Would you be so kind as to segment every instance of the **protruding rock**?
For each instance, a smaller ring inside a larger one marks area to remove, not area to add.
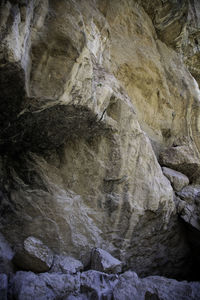
[[[178,201],[178,207],[177,205],[178,212],[180,216],[186,223],[190,225],[194,228],[200,231],[200,224],[199,219],[200,221],[200,186],[194,186],[190,185],[184,188],[179,192],[176,194],[182,199]]]
[[[172,185],[175,191],[179,191],[183,188],[189,184],[189,180],[187,176],[177,171],[173,170],[169,168],[163,167],[162,169],[165,176],[168,178]]]
[[[115,258],[107,252],[104,250],[99,248],[95,248],[92,250],[91,259],[91,268],[95,270],[107,273],[118,273],[122,271],[122,262]]]
[[[193,150],[192,146],[184,145],[182,146],[172,147],[160,153],[160,161],[161,165],[166,166],[175,170],[183,173],[189,177],[189,179],[193,181],[195,179],[199,176],[200,170],[200,159],[198,154]]]
[[[177,194],[180,198],[188,203],[194,204],[192,203],[194,203],[198,206],[200,206],[200,185],[189,185],[185,187],[180,191]]]
[[[34,272],[44,272],[49,270],[53,262],[53,254],[51,250],[38,239],[34,237],[28,237],[24,242],[24,249],[21,251],[17,252],[15,256],[14,257],[14,263],[19,267],[24,270],[30,270]]]
[[[54,273],[54,272],[58,273],[71,274],[75,274],[80,271],[83,270],[83,266],[82,262],[72,257],[68,256],[56,255],[54,258],[54,262],[52,267],[50,271]]]

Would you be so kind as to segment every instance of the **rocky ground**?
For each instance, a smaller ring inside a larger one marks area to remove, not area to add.
[[[18,0],[1,0],[0,5],[0,211],[0,294],[3,299],[191,299],[200,299],[200,255],[200,98],[199,83],[200,5],[198,0],[157,0],[153,1],[133,0],[58,0]]]

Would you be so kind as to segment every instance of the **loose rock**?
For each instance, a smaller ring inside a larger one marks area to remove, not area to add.
[[[92,250],[91,259],[91,268],[95,270],[107,273],[118,273],[122,271],[122,262],[115,258],[107,252],[104,250],[99,248],[95,248]]]
[[[34,272],[44,272],[49,270],[53,262],[53,254],[51,250],[45,245],[44,245],[42,241],[34,237],[28,237],[24,242],[24,249],[16,253],[13,259],[14,263],[20,268],[24,270],[30,270]]]
[[[56,273],[71,274],[75,274],[80,271],[83,270],[83,266],[82,262],[70,256],[56,255],[54,258],[54,260],[53,265],[50,271],[51,272]]]
[[[163,170],[163,174],[169,179],[175,191],[180,191],[181,189],[189,184],[189,180],[187,176],[177,171],[173,170],[169,168],[163,167],[162,170]]]

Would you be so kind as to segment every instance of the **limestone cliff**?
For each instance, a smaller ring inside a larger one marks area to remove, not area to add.
[[[182,279],[199,279],[199,274],[193,269],[199,258],[199,202],[195,200],[200,190],[200,128],[199,53],[199,22],[200,8],[197,0],[166,1],[102,0],[51,0],[9,1],[3,0],[0,7],[0,163],[0,231],[11,245],[18,258],[17,266],[23,269],[24,241],[31,236],[41,241],[56,255],[69,255],[82,261],[85,268],[89,267],[91,249],[98,246],[122,261],[124,270],[130,269],[142,276],[159,275]],[[193,192],[192,201],[188,200],[187,185]],[[195,236],[192,240],[188,238],[188,229]],[[162,170],[161,166],[170,167],[172,171]],[[196,213],[188,212],[189,203]]]

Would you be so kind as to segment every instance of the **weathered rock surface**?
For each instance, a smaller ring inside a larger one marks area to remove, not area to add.
[[[92,250],[91,257],[91,269],[99,271],[106,273],[120,273],[122,270],[122,262],[115,258],[107,252],[106,251],[99,248],[95,248]]]
[[[10,285],[9,293],[17,299],[22,300],[34,300],[38,299],[45,300],[62,299],[71,300],[75,299],[88,300],[101,299],[130,300],[134,299],[141,300],[146,299],[179,300],[196,300],[200,299],[200,283],[183,281],[182,282],[157,276],[153,276],[141,279],[137,275],[136,273],[130,271],[124,273],[119,276],[114,274],[109,275],[101,272],[91,270],[75,275],[51,274],[45,273],[37,275],[31,272],[17,272],[11,280]]]
[[[56,255],[54,258],[53,265],[51,268],[50,272],[56,273],[71,274],[75,274],[83,270],[83,266],[82,262],[69,256]]]
[[[180,192],[177,192],[178,197],[176,201],[177,201],[177,210],[180,217],[184,222],[186,229],[187,234],[194,257],[195,255],[196,265],[198,269],[198,263],[200,263],[200,208],[200,186],[198,185],[189,185],[181,190]]]
[[[176,171],[169,168],[163,167],[162,170],[163,170],[163,174],[168,178],[172,185],[174,190],[176,191],[180,191],[181,190],[190,183],[188,177],[181,173]]]
[[[200,204],[200,186],[198,185],[187,185],[189,186],[185,187],[180,191],[177,194],[180,198],[189,204],[194,204],[198,206],[199,208]]]
[[[166,150],[160,153],[160,163],[163,165],[176,170],[185,174],[189,177],[191,181],[194,181],[199,179],[200,166],[200,162],[199,153],[194,151],[191,147],[190,147],[186,145],[182,146],[178,146],[169,148]]]
[[[183,0],[177,1],[169,0],[163,1],[159,0],[153,1],[144,1],[140,1],[140,2],[145,10],[151,18],[153,22],[156,31],[160,39],[166,43],[169,46],[173,48],[182,55],[183,59],[189,70],[196,80],[200,83],[200,66],[199,62],[200,48],[199,50],[200,36],[199,32],[200,26],[200,4],[198,0]]]
[[[181,299],[179,300],[190,299],[200,299],[200,293],[199,295],[200,288],[200,284],[193,282],[187,283],[189,282],[178,282],[178,281],[156,276],[153,276],[141,279],[138,278],[136,273],[130,271],[120,275],[117,285],[115,285],[113,295],[114,293],[114,299],[119,300],[132,299],[136,299],[140,300],[145,299],[170,300]]]
[[[27,238],[24,241],[24,246],[22,250],[18,250],[13,259],[13,262],[20,268],[24,270],[30,270],[34,272],[44,272],[49,270],[53,262],[53,254],[51,250],[45,245],[44,245],[42,241],[32,236]]]
[[[68,294],[72,293],[76,293],[80,288],[80,276],[74,276],[63,274],[53,274],[45,273],[37,275],[31,272],[25,272],[19,271],[14,276],[12,280],[11,290],[10,293],[15,297],[20,300],[34,300],[39,299],[43,300],[52,299],[58,299],[63,297],[67,297]]]
[[[157,158],[164,148],[174,152],[173,158],[167,159],[166,165],[187,175],[191,181],[199,181],[199,152],[200,148],[199,131],[199,87],[184,65],[182,57],[169,47],[173,46],[178,32],[183,30],[188,5],[185,1],[157,1],[158,10],[156,25],[150,19],[138,1],[127,0],[107,1],[71,1],[35,0],[18,2],[5,0],[0,3],[0,111],[0,187],[2,192],[0,206],[0,229],[11,244],[21,249],[26,238],[34,235],[58,255],[71,256],[82,261],[86,267],[90,259],[90,250],[94,247],[105,249],[122,261],[127,269],[131,267],[141,275],[158,274],[170,276],[185,276],[190,268],[190,249],[176,212],[171,185],[163,174]],[[147,0],[145,10],[154,14],[154,6]],[[45,263],[45,271],[51,266]],[[29,261],[27,268],[33,270]],[[19,261],[26,256],[24,252]],[[37,268],[42,265],[41,258]]]

